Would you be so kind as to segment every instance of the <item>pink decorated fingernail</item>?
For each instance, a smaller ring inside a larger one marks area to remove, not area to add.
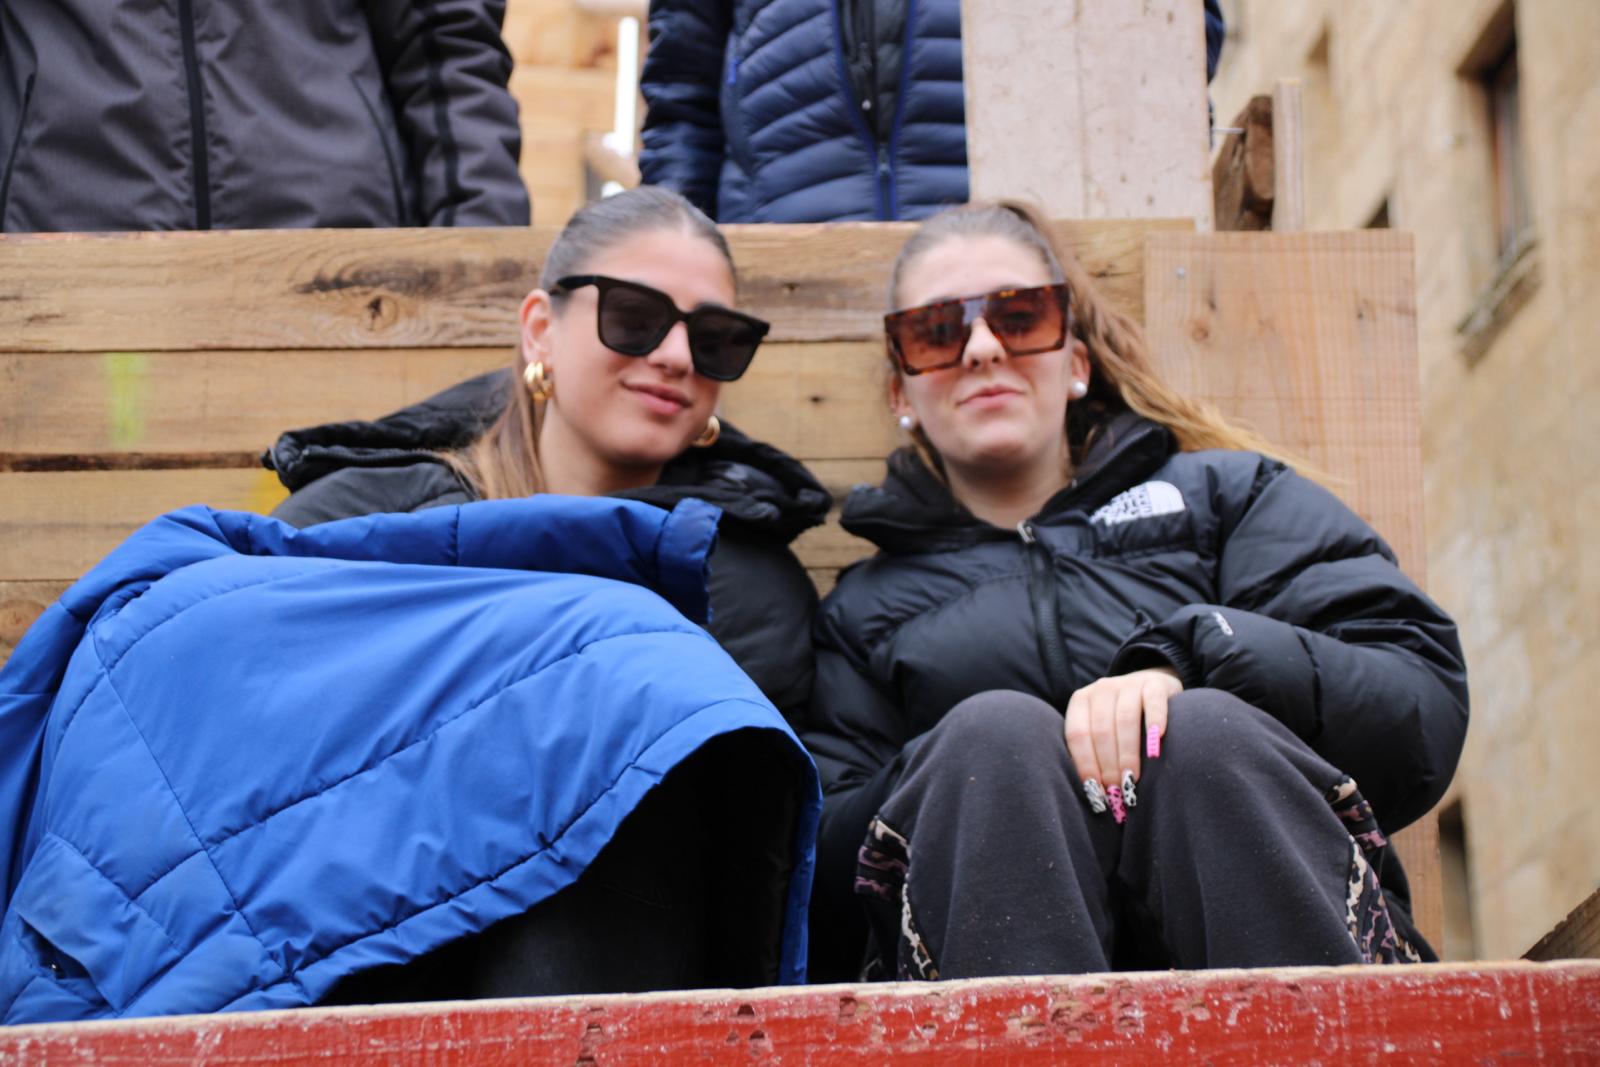
[[[1126,812],[1121,789],[1117,786],[1110,786],[1105,789],[1106,799],[1114,821],[1120,825],[1126,820]]]
[[[1158,727],[1152,726],[1147,728],[1146,745],[1146,758],[1159,758],[1161,745],[1161,734]]]

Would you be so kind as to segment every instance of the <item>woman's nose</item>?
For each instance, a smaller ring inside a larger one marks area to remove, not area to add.
[[[971,332],[963,353],[963,362],[972,366],[995,362],[1006,354],[1003,346],[989,327],[985,319],[979,316],[972,324]]]
[[[648,362],[674,375],[686,375],[692,370],[693,364],[686,323],[681,321],[674,324],[668,333],[647,358]]]

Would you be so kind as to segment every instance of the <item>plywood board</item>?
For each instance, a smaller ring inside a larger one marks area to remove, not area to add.
[[[1420,583],[1425,580],[1416,321],[1411,235],[1388,230],[1360,233],[1159,235],[1152,238],[1147,253],[1147,331],[1154,360],[1168,382],[1187,395],[1207,398],[1275,443],[1300,454],[1331,477],[1330,486],[1390,542],[1404,569]],[[1440,945],[1443,921],[1436,820],[1430,815],[1396,837],[1396,847],[1412,879],[1415,919],[1425,938]]]
[[[518,228],[19,235],[0,236],[0,351],[171,351],[361,348],[488,347],[514,343],[516,307],[534,284],[555,230]],[[890,263],[912,226],[892,223],[815,226],[727,226],[741,274],[740,304],[774,322],[773,341],[873,340],[880,337]],[[1061,222],[1056,231],[1125,312],[1142,320],[1144,235],[1151,232],[1189,229],[1186,220]]]
[[[1267,234],[1157,235],[1149,242],[1146,285],[1147,331],[1154,359],[1168,382],[1185,394],[1207,398],[1272,441],[1297,452],[1334,477],[1333,487],[1390,542],[1408,573],[1421,582],[1424,577],[1419,396],[1412,240],[1395,230],[1335,234]]]
[[[1074,0],[964,0],[961,6],[969,172],[972,199],[1025,198],[1037,203],[1052,217],[1090,218],[1187,217],[1209,230],[1212,204],[1210,183],[1203,10],[1194,0]]]
[[[1577,962],[1549,965],[1514,963],[1418,967],[1291,968],[1066,976],[595,997],[565,997],[229,1014],[0,1029],[0,1063],[139,1067],[214,1062],[242,1065],[301,1062],[393,1065],[652,1064],[759,1063],[768,1065],[959,1064],[1053,1067],[1064,1064],[1166,1067],[1192,1063],[1225,1065],[1324,1064],[1592,1063],[1600,1043],[1600,963]]]

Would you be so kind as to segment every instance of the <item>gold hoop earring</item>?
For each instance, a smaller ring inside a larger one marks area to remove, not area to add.
[[[714,414],[709,417],[706,427],[703,432],[691,442],[693,447],[703,448],[711,446],[720,438],[721,428],[719,419]]]
[[[554,390],[553,376],[547,370],[542,360],[525,365],[522,375],[530,396],[536,402],[546,402],[553,396]]]

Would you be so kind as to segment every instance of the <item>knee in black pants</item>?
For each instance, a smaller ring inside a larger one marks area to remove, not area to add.
[[[1144,761],[1139,794],[1145,798],[1147,785],[1165,794],[1194,795],[1264,773],[1288,759],[1310,775],[1329,778],[1320,788],[1330,786],[1339,776],[1330,768],[1318,774],[1321,760],[1283,725],[1267,713],[1222,690],[1197,688],[1174,695],[1169,704],[1169,719],[1158,759]]]
[[[1045,751],[1053,758],[1067,759],[1063,732],[1063,720],[1060,712],[1044,701],[1025,693],[1007,690],[990,690],[967,698],[950,709],[933,730],[929,740],[929,746],[958,749],[971,759],[987,765],[996,765],[1019,760],[1032,760]]]

